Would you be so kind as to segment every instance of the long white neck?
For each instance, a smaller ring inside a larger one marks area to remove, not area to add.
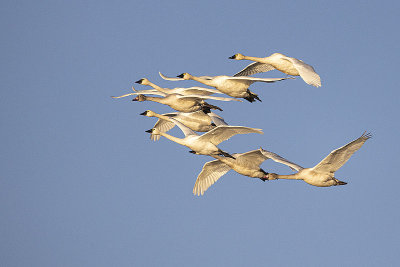
[[[172,90],[164,88],[163,88],[153,83],[149,82],[148,82],[147,86],[148,85],[150,86],[158,91],[168,94],[172,93],[170,91]]]
[[[153,116],[163,120],[165,120],[169,121],[169,117],[167,116],[156,113],[155,112]]]
[[[162,136],[163,136],[172,141],[182,145],[186,146],[186,142],[185,144],[184,139],[178,138],[162,132],[158,133]]]
[[[249,60],[262,63],[268,63],[268,64],[270,63],[268,58],[250,57],[252,56],[244,56],[243,59],[248,60]]]
[[[156,102],[163,104],[165,104],[165,98],[160,97],[156,97],[146,96],[145,100]]]
[[[211,80],[204,79],[199,77],[191,76],[190,75],[190,79],[193,80],[194,80],[209,86],[214,87],[213,82],[212,84]]]
[[[289,179],[302,180],[302,178],[297,174],[299,173],[294,173],[296,174],[286,175],[279,175],[278,173],[277,178],[280,179]]]

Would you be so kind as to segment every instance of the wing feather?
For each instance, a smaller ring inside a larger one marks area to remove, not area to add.
[[[175,123],[167,120],[162,119],[158,119],[153,128],[155,128],[159,130],[161,132],[166,132],[172,129],[175,125]],[[159,135],[151,134],[150,136],[151,140],[156,141],[158,141],[159,140],[161,135]],[[177,115],[175,114],[162,114],[165,116],[171,117]]]
[[[179,121],[172,118],[170,120],[181,129],[185,136],[185,137],[191,135],[199,136],[198,135],[198,134],[180,122]]]
[[[239,154],[236,156],[235,157],[238,164],[241,165],[254,166],[255,168],[260,166],[261,164],[262,163],[270,157],[266,157],[264,154],[263,155],[259,149],[256,150],[250,151],[245,153]]]
[[[198,196],[203,195],[206,190],[212,185],[222,176],[228,172],[231,168],[229,166],[222,162],[218,160],[216,160],[205,163],[202,170],[198,176],[195,183],[193,190],[193,194]]]
[[[369,133],[364,132],[360,137],[349,143],[333,151],[319,163],[313,168],[313,170],[325,172],[329,172],[333,173],[343,166],[357,150],[359,150],[362,146],[368,139],[373,136]]]
[[[276,162],[286,165],[292,169],[294,171],[299,171],[303,169],[305,169],[299,165],[295,164],[296,163],[291,162],[284,158],[280,156],[275,153],[269,151],[263,150],[265,149],[260,148],[260,152],[265,156],[275,161]]]
[[[254,62],[245,67],[245,68],[234,75],[233,75],[234,77],[243,76],[248,76],[259,73],[263,72],[267,72],[275,69],[272,65],[264,63]]]
[[[199,139],[206,142],[210,142],[216,145],[230,138],[235,135],[239,134],[243,134],[256,133],[263,134],[262,130],[260,129],[252,128],[241,126],[236,126],[222,125],[215,128],[200,136]]]
[[[308,84],[312,85],[316,87],[321,87],[321,83],[320,76],[317,74],[312,66],[307,64],[302,61],[295,58],[288,57],[285,59],[289,60],[298,71],[303,80]]]

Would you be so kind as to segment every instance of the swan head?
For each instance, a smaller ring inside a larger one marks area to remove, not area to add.
[[[189,80],[191,76],[189,73],[183,73],[181,74],[176,77],[181,78],[182,78],[186,80]]]
[[[150,129],[145,131],[145,132],[155,135],[159,135],[160,133],[160,131],[158,129],[154,128]]]
[[[277,180],[278,178],[278,174],[274,173],[268,173],[265,178],[267,178],[269,180]]]
[[[136,101],[141,102],[146,100],[146,96],[142,95],[138,95],[133,99],[132,100],[132,101]]]
[[[144,85],[148,85],[150,82],[147,78],[143,78],[135,82],[136,83]]]
[[[240,60],[244,59],[244,55],[243,55],[239,53],[238,53],[228,58],[231,59]]]
[[[156,113],[150,110],[146,110],[145,112],[139,114],[141,115],[149,117],[154,117]]]

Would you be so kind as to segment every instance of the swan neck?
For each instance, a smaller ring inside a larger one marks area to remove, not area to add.
[[[156,113],[154,113],[154,117],[156,117],[160,119],[169,121],[169,117],[167,116]]]
[[[164,98],[158,97],[156,97],[146,96],[146,100],[160,103],[164,104],[163,103]]]
[[[200,77],[191,76],[190,79],[193,80],[194,80],[209,86],[212,86],[209,80],[200,78]]]
[[[269,60],[266,58],[253,57],[249,56],[244,56],[245,61],[246,60],[249,60],[262,63],[269,63]]]
[[[153,83],[149,82],[148,81],[148,85],[157,90],[161,92],[167,93],[168,94],[169,92],[170,91],[157,85]]]
[[[160,135],[163,136],[168,139],[179,144],[184,145],[185,145],[183,141],[183,139],[175,137],[166,133],[160,132]]]
[[[277,175],[277,178],[280,179],[291,179],[300,180],[298,179],[302,180],[301,179],[296,172],[295,174],[287,175]]]

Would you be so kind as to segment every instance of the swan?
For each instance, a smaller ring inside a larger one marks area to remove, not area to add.
[[[199,132],[207,132],[220,125],[227,125],[223,118],[212,112],[206,114],[202,110],[189,113],[177,112],[173,113],[159,114],[151,110],[147,110],[139,115],[150,117],[155,117],[159,118],[153,128],[157,129],[161,132],[167,132],[175,126],[175,123],[170,121],[170,118],[173,118],[191,129],[191,130]],[[160,139],[160,135],[151,134],[151,138],[154,142]]]
[[[280,53],[275,53],[269,56],[264,58],[254,57],[245,56],[239,53],[229,57],[230,59],[243,60],[251,60],[256,62],[252,63],[239,72],[234,75],[234,77],[241,76],[247,76],[258,73],[262,72],[266,72],[271,70],[276,69],[286,74],[296,76],[300,76],[306,83],[317,87],[321,86],[320,76],[316,73],[313,67],[296,58],[288,57]]]
[[[224,125],[218,126],[211,130],[201,135],[199,135],[178,121],[173,118],[170,118],[170,121],[172,121],[181,129],[185,136],[184,138],[178,138],[162,132],[156,128],[153,128],[145,132],[157,135],[163,136],[172,141],[185,146],[191,149],[190,153],[201,155],[222,155],[226,157],[233,157],[228,153],[223,151],[217,147],[217,145],[235,135],[240,134],[256,133],[263,134],[261,129],[252,128],[240,126],[234,126]]]
[[[178,78],[167,77],[160,72],[158,73],[163,79],[172,81],[187,80],[194,80],[204,84],[208,86],[214,87],[223,93],[232,97],[239,98],[243,98],[250,102],[257,100],[261,101],[257,95],[249,90],[249,86],[255,82],[262,82],[271,83],[287,79],[293,79],[292,77],[284,78],[265,78],[243,77],[219,76],[210,77],[212,76],[201,76],[199,77],[193,76],[187,73],[183,73],[177,76]]]
[[[221,111],[223,110],[217,106],[211,105],[204,101],[204,99],[209,99],[225,101],[241,101],[233,98],[217,97],[210,96],[192,95],[168,94],[155,90],[145,90],[137,91],[132,87],[135,92],[126,94],[121,96],[112,96],[112,98],[120,98],[132,95],[136,95],[138,96],[131,101],[140,101],[138,102],[147,101],[151,101],[167,105],[174,109],[178,111],[185,112],[192,112],[200,110],[210,111],[210,109],[217,109]],[[161,97],[157,97],[145,96],[145,94],[149,94],[163,96]]]
[[[175,94],[173,93],[184,95],[201,95],[206,96],[214,94],[223,94],[223,93],[215,89],[199,87],[179,88],[170,89],[168,88],[163,88],[151,82],[146,78],[143,78],[135,82],[136,83],[150,86],[156,90],[168,94]]]
[[[285,164],[296,170],[297,173],[289,175],[281,175],[274,173],[269,173],[267,176],[267,180],[286,179],[302,180],[311,185],[322,187],[334,186],[347,184],[347,183],[339,180],[334,177],[335,172],[343,166],[355,152],[361,148],[361,147],[372,135],[369,133],[364,132],[360,137],[345,145],[333,151],[313,168],[304,168],[285,159],[271,152],[263,150],[261,152],[267,157],[274,157],[279,159],[281,163]]]
[[[275,157],[269,157],[262,153],[262,148],[259,149],[255,150],[244,153],[238,154],[231,154],[235,159],[213,155],[216,160],[205,163],[201,171],[196,180],[193,190],[193,195],[203,195],[206,190],[231,169],[242,175],[254,178],[258,178],[263,181],[268,180],[268,173],[263,170],[259,165],[269,158],[275,160]]]

